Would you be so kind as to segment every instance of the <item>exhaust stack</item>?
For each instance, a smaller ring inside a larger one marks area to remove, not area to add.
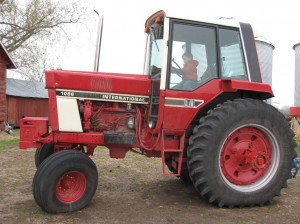
[[[98,30],[96,44],[95,58],[94,65],[94,71],[97,72],[98,72],[99,68],[100,54],[101,44],[102,38],[103,22],[103,15],[98,13],[95,9],[94,11],[98,16],[99,20],[98,25]]]

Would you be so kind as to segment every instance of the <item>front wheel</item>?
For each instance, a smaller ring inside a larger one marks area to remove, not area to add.
[[[217,204],[221,207],[225,206],[229,207],[244,206],[262,205],[270,202],[274,196],[279,195],[282,188],[287,186],[287,179],[289,178],[292,165],[295,144],[293,140],[293,134],[288,125],[283,115],[271,106],[261,101],[248,99],[247,100],[237,99],[239,100],[229,101],[210,111],[207,116],[201,119],[199,125],[194,129],[193,134],[190,139],[190,144],[188,150],[188,162],[190,171],[190,175],[194,185],[201,195],[208,199],[209,201]]]
[[[39,167],[37,170],[33,180],[33,194],[36,202],[41,208],[50,213],[58,213],[75,211],[85,207],[91,200],[97,188],[98,182],[98,174],[96,166],[92,160],[88,156],[81,152],[70,150],[65,150],[53,154],[46,159]]]

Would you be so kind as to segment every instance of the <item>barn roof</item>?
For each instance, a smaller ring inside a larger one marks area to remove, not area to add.
[[[40,82],[36,81],[21,80],[17,79],[7,78],[7,82],[6,95],[22,97],[37,98],[48,98],[48,93],[46,89],[45,88],[45,83]]]
[[[13,69],[17,68],[16,64],[14,62],[4,46],[0,41],[0,53],[4,53],[4,55],[7,60],[7,68],[9,69]]]

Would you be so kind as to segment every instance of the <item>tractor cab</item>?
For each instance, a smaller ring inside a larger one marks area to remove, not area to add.
[[[231,19],[220,19],[219,21],[207,22],[198,22],[194,20],[181,19],[177,16],[169,16],[162,10],[149,17],[145,25],[145,31],[147,34],[147,46],[144,73],[148,75],[152,82],[151,95],[152,99],[150,103],[150,118],[149,127],[155,128],[160,110],[163,115],[171,113],[170,108],[176,108],[176,116],[180,115],[177,107],[194,109],[207,102],[213,98],[208,95],[218,96],[220,88],[219,85],[220,80],[232,80],[245,81],[238,83],[262,82],[253,35],[252,29],[249,24],[239,23]],[[186,129],[191,120],[187,120],[174,126],[174,114],[171,119],[164,118],[163,125],[165,128]],[[246,59],[251,57],[251,61]],[[164,96],[164,100],[160,99]]]

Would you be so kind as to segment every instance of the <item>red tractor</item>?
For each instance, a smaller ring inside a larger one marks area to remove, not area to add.
[[[247,24],[225,19],[216,22],[190,20],[169,16],[162,10],[149,17],[145,24],[145,31],[147,35],[147,44],[145,56],[145,71],[143,75],[121,74],[94,72],[58,71],[54,70],[46,72],[46,86],[49,96],[50,119],[38,117],[26,117],[21,120],[20,149],[37,148],[35,158],[37,170],[33,180],[33,193],[35,200],[40,207],[49,213],[68,212],[78,210],[86,206],[92,198],[98,185],[98,174],[96,166],[90,157],[98,145],[108,147],[111,158],[124,158],[128,151],[137,151],[149,157],[162,157],[163,175],[180,177],[184,181],[191,182],[203,197],[220,207],[236,207],[262,205],[270,202],[274,196],[278,196],[282,188],[286,187],[295,156],[293,134],[283,115],[270,105],[263,101],[274,96],[270,85],[262,83],[261,75],[252,28]],[[51,123],[51,131],[49,131],[49,119]]]

